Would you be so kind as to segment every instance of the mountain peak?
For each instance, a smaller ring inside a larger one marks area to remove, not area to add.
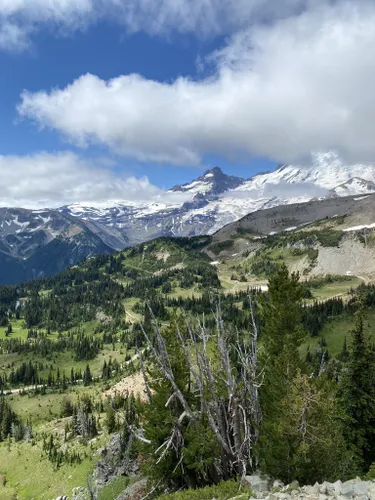
[[[220,167],[216,166],[212,168],[205,171],[202,177],[206,177],[211,175],[216,176],[220,175],[222,176],[226,176]]]
[[[178,192],[189,192],[193,194],[208,195],[216,195],[231,189],[234,189],[243,183],[245,179],[238,177],[226,175],[221,168],[217,166],[204,172],[205,173],[188,184],[174,186],[171,191]]]

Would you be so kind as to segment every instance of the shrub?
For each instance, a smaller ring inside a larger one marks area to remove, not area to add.
[[[213,252],[213,253],[218,254],[222,251],[233,247],[234,245],[234,241],[232,240],[223,240],[225,241],[218,242],[211,245],[209,249]]]
[[[211,500],[214,498],[217,500],[228,500],[241,494],[240,487],[238,483],[234,481],[226,481],[219,484],[199,489],[189,489],[184,491],[158,497],[158,500]],[[251,492],[247,492],[243,496],[244,499],[248,499]]]

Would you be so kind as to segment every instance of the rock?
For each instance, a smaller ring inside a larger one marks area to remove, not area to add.
[[[375,500],[375,482],[371,482],[367,491],[367,494],[370,500]]]
[[[72,500],[90,500],[90,496],[88,491],[87,488],[81,487],[77,487],[72,490]]]
[[[326,495],[328,490],[328,486],[330,485],[328,482],[324,481],[320,486],[320,488],[319,489],[321,494]]]
[[[302,491],[308,495],[318,495],[320,491],[320,486],[316,484],[313,486],[305,486]]]
[[[272,488],[275,489],[280,489],[284,487],[285,486],[283,482],[279,480],[275,480],[273,483]]]
[[[328,495],[333,496],[337,496],[341,495],[342,485],[342,484],[341,480],[339,480],[334,483],[330,484],[327,488],[327,491]]]
[[[358,478],[348,481],[342,484],[341,491],[341,496],[348,498],[363,495],[367,495],[369,488],[371,483],[362,481]]]
[[[139,467],[137,460],[128,458],[120,458],[122,447],[121,435],[118,433],[112,435],[110,440],[106,447],[100,449],[97,454],[101,456],[94,471],[93,476],[96,486],[100,489],[110,482],[115,478],[119,476],[127,476],[134,477],[138,475],[139,471]]]
[[[247,486],[255,493],[264,493],[269,491],[270,487],[270,479],[266,476],[260,476],[259,474],[255,474],[250,476],[245,476],[244,481],[246,486]]]
[[[291,490],[298,490],[300,486],[298,481],[295,480],[290,483],[289,488]]]
[[[116,499],[117,500],[133,500],[142,498],[146,493],[147,483],[147,479],[141,479],[141,480],[128,486]]]
[[[367,494],[370,500],[375,500],[375,483],[371,483],[371,485],[369,487]]]

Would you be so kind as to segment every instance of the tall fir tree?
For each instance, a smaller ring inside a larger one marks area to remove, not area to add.
[[[375,354],[364,332],[364,313],[362,309],[357,312],[355,327],[352,332],[352,345],[350,351],[350,358],[341,385],[341,403],[346,416],[345,429],[345,437],[349,445],[353,446],[357,451],[359,460],[363,471],[367,472],[370,467],[375,461]]]
[[[265,471],[276,477],[287,480],[292,476],[292,465],[294,450],[294,439],[288,439],[284,424],[288,420],[286,401],[292,387],[292,383],[298,372],[303,366],[298,348],[301,344],[304,337],[304,333],[301,323],[301,304],[304,293],[303,287],[299,284],[299,274],[290,274],[287,267],[283,264],[270,279],[268,295],[263,302],[261,310],[263,327],[261,331],[262,335],[263,349],[261,358],[264,370],[264,382],[260,392],[263,419],[259,442],[259,453],[261,465]]]

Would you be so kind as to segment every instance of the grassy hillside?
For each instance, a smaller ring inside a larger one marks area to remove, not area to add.
[[[163,238],[114,254],[92,258],[54,277],[27,282],[21,285],[0,287],[0,382],[6,400],[30,434],[30,439],[18,441],[13,434],[0,441],[0,477],[5,478],[0,486],[0,498],[51,498],[70,493],[73,487],[86,485],[86,478],[100,458],[98,451],[106,445],[113,431],[108,423],[107,391],[124,379],[120,405],[127,405],[126,385],[140,368],[135,347],[139,345],[147,362],[148,351],[139,323],[149,334],[152,330],[149,303],[161,327],[168,324],[176,310],[183,310],[193,321],[204,316],[207,328],[216,327],[213,312],[220,298],[223,319],[231,329],[248,332],[250,323],[248,287],[266,286],[269,273],[275,264],[286,262],[292,265],[298,258],[286,235],[268,239],[258,254],[241,255],[213,264],[205,249],[212,238],[174,239]],[[305,282],[306,302],[304,324],[308,332],[301,354],[305,357],[308,347],[313,354],[324,346],[332,357],[339,354],[353,320],[353,311],[346,306],[356,295],[347,293],[351,288],[356,289],[361,282],[359,278],[332,276]],[[90,401],[86,417],[95,421],[95,433],[85,437],[72,430],[74,414],[83,410]],[[314,299],[324,300],[338,295],[342,304],[339,314],[316,310],[308,317],[307,313],[313,310]],[[113,498],[131,479],[119,478],[101,492],[101,498]],[[375,312],[368,315],[369,335],[375,328]],[[222,491],[233,492],[238,485],[228,484]],[[53,451],[45,449],[52,435]],[[331,244],[338,242],[336,238],[327,238]],[[120,427],[121,419],[115,416],[116,425]],[[317,326],[316,318],[325,318]],[[65,413],[68,399],[70,412]]]

